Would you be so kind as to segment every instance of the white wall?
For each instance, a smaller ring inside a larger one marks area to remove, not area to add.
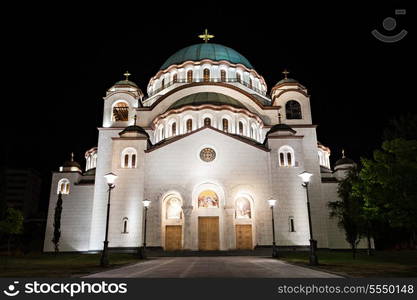
[[[56,203],[58,198],[57,191],[57,187],[58,181],[62,178],[67,178],[70,182],[70,193],[67,195],[62,195],[63,203],[63,207],[61,217],[61,226],[60,251],[89,251],[90,228],[92,211],[94,184],[82,185],[76,184],[82,176],[78,173],[73,172],[71,173],[53,173],[51,187],[48,212],[44,246],[44,251],[49,252],[54,250],[54,245],[52,242],[54,228],[53,226]]]

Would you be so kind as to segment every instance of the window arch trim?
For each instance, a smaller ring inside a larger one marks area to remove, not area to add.
[[[60,194],[66,195],[70,193],[70,183],[69,179],[65,178],[63,178],[59,180],[57,187],[57,194],[62,193]]]
[[[293,148],[287,145],[283,145],[285,146],[280,147],[278,151],[278,156],[279,166],[284,167],[294,167],[295,165],[295,157]]]
[[[137,152],[135,148],[131,147],[126,147],[128,148],[123,149],[121,153],[121,168],[128,169],[137,168]]]

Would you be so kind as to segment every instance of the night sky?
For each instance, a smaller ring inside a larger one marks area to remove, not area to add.
[[[167,58],[179,49],[200,42],[197,36],[207,28],[215,37],[212,42],[229,46],[244,55],[265,79],[269,90],[282,78],[282,70],[286,68],[291,72],[289,76],[298,80],[307,87],[311,97],[313,123],[318,125],[318,140],[332,150],[332,164],[339,158],[342,147],[346,149],[347,156],[356,160],[362,156],[369,157],[374,149],[380,145],[382,130],[390,118],[415,111],[411,70],[414,37],[411,28],[412,10],[404,16],[396,16],[397,26],[392,32],[397,33],[402,29],[409,30],[408,36],[398,43],[390,44],[379,42],[370,33],[374,28],[386,34],[381,22],[387,17],[395,17],[394,10],[408,6],[380,4],[369,7],[358,4],[327,6],[305,6],[298,2],[277,1],[275,6],[259,2],[250,6],[244,2],[206,2],[201,4],[166,6],[163,1],[151,8],[118,1],[108,6],[93,7],[79,6],[43,7],[39,4],[11,9],[2,13],[11,17],[3,27],[3,73],[7,80],[3,81],[2,114],[4,139],[1,148],[1,165],[13,167],[31,167],[41,172],[44,182],[44,198],[48,198],[51,171],[56,170],[74,152],[77,160],[84,166],[84,152],[97,144],[97,127],[101,126],[103,101],[106,90],[123,78],[122,74],[127,70],[132,74],[131,78],[145,93],[149,79],[154,76]]]

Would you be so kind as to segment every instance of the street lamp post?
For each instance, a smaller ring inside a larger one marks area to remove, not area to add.
[[[275,228],[274,213],[274,207],[276,203],[277,200],[269,199],[271,200],[268,200],[269,205],[271,209],[272,221],[272,230],[273,238],[272,253],[272,257],[278,257],[278,250],[276,246]]]
[[[109,188],[108,189],[108,197],[107,208],[106,225],[105,236],[104,245],[101,257],[100,264],[103,268],[109,265],[108,252],[108,243],[109,243],[108,239],[109,219],[110,209],[111,191],[115,186],[115,182],[118,176],[112,173],[109,173],[104,176],[107,182]]]
[[[313,239],[313,234],[311,218],[310,205],[309,198],[308,185],[313,174],[312,174],[305,171],[304,172],[298,175],[302,180],[303,182],[302,186],[306,189],[307,204],[307,208],[309,225],[310,239],[309,238],[310,246],[310,250],[309,261],[310,265],[318,265],[318,258],[316,252],[317,245],[317,241]]]
[[[147,211],[151,201],[145,199],[145,200],[142,201],[144,209],[144,220],[143,239],[143,245],[139,247],[138,252],[140,258],[145,259],[147,258],[146,253],[146,241],[147,223]]]

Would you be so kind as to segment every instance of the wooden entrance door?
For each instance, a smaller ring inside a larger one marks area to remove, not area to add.
[[[180,250],[182,247],[181,248],[182,232],[182,226],[180,225],[168,225],[166,226],[165,237],[165,250],[168,251]]]
[[[242,225],[244,224],[236,225],[236,248],[239,249],[252,249],[252,225],[248,224]]]
[[[219,217],[199,217],[198,222],[198,228],[199,250],[219,250]]]

